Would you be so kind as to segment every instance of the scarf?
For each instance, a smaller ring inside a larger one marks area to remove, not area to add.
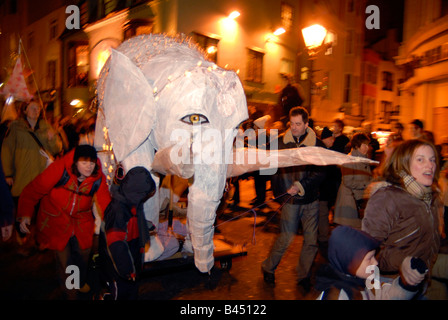
[[[433,191],[431,187],[432,186],[427,187],[422,185],[416,181],[414,177],[410,175],[403,171],[401,171],[400,174],[401,177],[406,190],[409,193],[413,196],[425,202],[426,204],[431,205],[433,197]]]

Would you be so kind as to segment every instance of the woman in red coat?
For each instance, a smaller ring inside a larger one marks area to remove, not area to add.
[[[111,199],[105,176],[101,170],[101,164],[97,156],[95,148],[89,145],[80,145],[60,159],[53,163],[24,188],[19,199],[18,212],[18,219],[20,223],[20,231],[24,233],[30,233],[28,227],[35,211],[35,206],[40,203],[36,221],[36,227],[37,241],[41,249],[47,248],[55,251],[62,267],[61,271],[63,275],[67,276],[66,271],[67,266],[74,265],[79,266],[80,276],[80,288],[84,284],[87,271],[87,264],[92,245],[95,225],[95,219],[92,208],[95,202],[99,215],[103,218],[103,213]]]

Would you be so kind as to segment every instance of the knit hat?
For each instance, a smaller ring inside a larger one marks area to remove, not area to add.
[[[331,130],[327,127],[324,127],[322,132],[321,134],[321,138],[322,140],[330,137],[334,135],[333,134]]]
[[[332,231],[329,241],[328,258],[330,263],[336,270],[345,274],[355,275],[357,270],[367,253],[378,248],[380,244],[380,242],[364,232],[347,226],[339,226]]]
[[[77,146],[74,153],[74,157],[73,161],[76,162],[77,162],[79,158],[88,158],[96,162],[97,158],[97,153],[95,148],[89,145],[81,145]]]

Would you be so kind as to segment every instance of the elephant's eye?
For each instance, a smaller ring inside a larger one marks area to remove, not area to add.
[[[209,123],[209,120],[204,115],[198,114],[192,114],[185,116],[180,120],[185,123],[194,125],[199,124]]]

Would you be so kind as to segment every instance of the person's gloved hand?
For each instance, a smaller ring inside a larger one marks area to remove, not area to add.
[[[420,284],[423,280],[428,270],[426,265],[424,261],[418,258],[410,257],[412,256],[407,256],[403,261],[401,267],[401,276],[400,281],[401,279],[403,285],[406,286],[414,287]]]

